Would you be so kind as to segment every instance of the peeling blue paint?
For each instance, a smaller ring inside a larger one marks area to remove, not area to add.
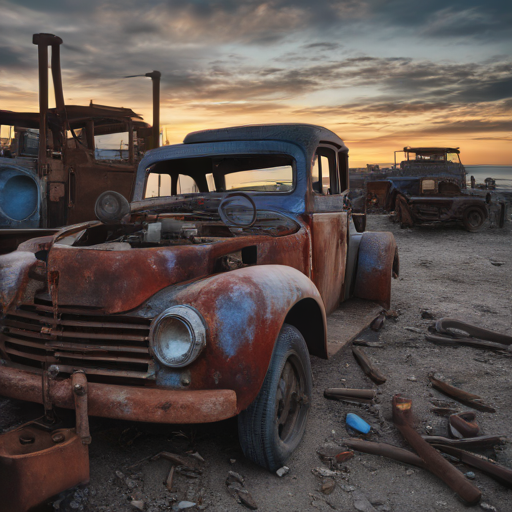
[[[255,327],[254,322],[257,305],[251,295],[253,291],[248,287],[241,285],[236,285],[231,288],[227,294],[218,298],[216,302],[216,318],[220,326],[219,332],[222,336],[218,341],[219,346],[229,359],[234,356],[242,345],[246,343],[252,343],[255,336]]]
[[[168,369],[161,369],[156,373],[156,382],[158,386],[163,386],[173,388],[181,388],[181,371],[179,371]]]

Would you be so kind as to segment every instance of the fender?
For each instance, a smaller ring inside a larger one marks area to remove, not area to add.
[[[386,309],[390,308],[391,288],[391,277],[398,277],[399,269],[399,259],[397,247],[393,234],[389,232],[365,232],[362,237],[359,248],[358,261],[354,292],[354,296],[365,299],[375,301],[382,305]]]
[[[208,328],[206,346],[196,361],[184,368],[172,369],[157,365],[157,385],[175,389],[233,389],[237,394],[237,412],[247,408],[256,397],[263,383],[270,361],[275,343],[282,326],[294,305],[307,304],[320,310],[324,328],[322,333],[319,328],[321,349],[326,355],[326,317],[321,297],[315,285],[304,274],[290,267],[279,265],[263,265],[247,267],[187,284],[162,290],[145,303],[138,315],[153,317],[168,307],[179,304],[191,305],[202,314]]]

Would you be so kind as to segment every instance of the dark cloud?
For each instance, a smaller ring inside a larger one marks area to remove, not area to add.
[[[4,68],[22,68],[26,66],[26,60],[24,57],[24,49],[17,47],[10,46],[4,45],[0,45],[0,66]]]
[[[316,43],[312,43],[304,45],[301,47],[307,50],[323,50],[332,51],[337,49],[341,47],[342,46],[338,43],[332,42],[314,42]]]

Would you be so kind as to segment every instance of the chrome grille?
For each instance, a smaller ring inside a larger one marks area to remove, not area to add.
[[[8,313],[0,322],[0,353],[4,359],[33,368],[44,368],[52,364],[57,365],[62,373],[69,374],[78,369],[84,370],[90,381],[106,378],[125,381],[131,379],[154,380],[154,364],[148,349],[149,320],[125,316],[102,315],[95,309],[71,307],[59,307],[56,319],[51,303],[39,303],[32,306],[22,306]]]

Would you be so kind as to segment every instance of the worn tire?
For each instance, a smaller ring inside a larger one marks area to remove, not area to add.
[[[463,224],[466,230],[470,232],[474,232],[479,231],[482,227],[486,219],[486,216],[481,208],[473,206],[466,209],[463,214]]]
[[[303,337],[295,327],[284,323],[277,340],[266,376],[259,394],[250,406],[238,415],[239,440],[245,457],[273,472],[282,466],[301,441],[305,430],[312,392],[311,364],[307,347]],[[284,411],[286,402],[291,404],[285,416]],[[295,385],[286,386],[295,379]],[[293,399],[293,388],[297,390]],[[292,398],[285,400],[288,395]]]

